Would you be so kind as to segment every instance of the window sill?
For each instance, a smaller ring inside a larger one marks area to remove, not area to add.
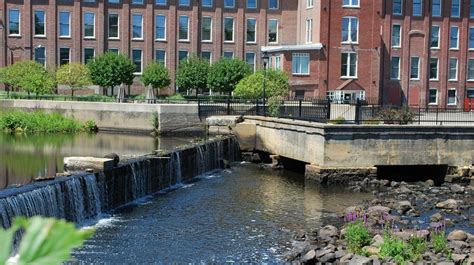
[[[59,36],[59,39],[71,39],[71,36]]]
[[[447,106],[449,106],[453,107],[457,106],[457,103],[448,103]]]
[[[450,51],[459,51],[459,47],[455,48],[449,48]]]
[[[429,79],[430,82],[439,82],[439,79]]]
[[[396,50],[403,48],[400,46],[393,46],[390,48],[394,49],[398,49]]]
[[[83,37],[83,39],[88,40],[95,40],[95,37]]]
[[[390,78],[391,81],[399,81],[402,79],[398,78]]]
[[[178,42],[183,43],[189,43],[190,41],[191,40],[186,40],[182,39],[184,40],[178,40]]]
[[[448,79],[448,82],[458,82],[458,80],[456,79]]]
[[[437,103],[428,103],[429,106],[436,106],[439,104]]]
[[[353,77],[349,76],[341,76],[340,79],[346,80],[350,79],[354,79],[355,80],[359,78],[356,76]]]
[[[19,34],[11,34],[9,35],[8,36],[8,37],[19,38],[22,36]]]
[[[119,40],[121,39],[117,37],[109,37],[108,40],[120,41]]]
[[[340,43],[343,45],[359,45],[359,42],[344,41]]]
[[[246,42],[246,44],[251,45],[255,45],[258,43],[256,42]]]
[[[132,41],[144,41],[144,39],[142,38],[132,38]]]
[[[236,42],[234,41],[224,41],[224,43],[230,44],[234,44]]]
[[[360,6],[356,6],[346,5],[341,6],[344,8],[351,9],[360,9]]]
[[[420,79],[418,78],[411,78],[410,81],[420,81]]]
[[[308,73],[292,73],[293,76],[302,77],[306,76],[310,76],[310,74]]]
[[[133,73],[133,75],[140,76],[143,74],[141,73]]]
[[[213,43],[213,41],[211,40],[203,40],[200,42],[205,43]]]
[[[440,50],[440,48],[438,47],[430,47],[430,50]]]
[[[34,35],[33,37],[36,39],[46,39],[47,38],[46,35]]]

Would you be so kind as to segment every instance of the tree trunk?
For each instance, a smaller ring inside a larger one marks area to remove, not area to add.
[[[71,95],[73,99],[74,97],[74,88],[71,87]]]

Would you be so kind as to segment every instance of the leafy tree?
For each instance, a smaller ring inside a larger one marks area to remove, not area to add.
[[[111,53],[113,52],[107,52],[101,56],[97,57],[89,62],[87,65],[89,69],[91,80],[93,84],[100,86],[104,88],[111,88],[113,93],[113,88],[123,83],[128,85],[132,83],[134,78],[135,66],[132,60],[121,54]]]
[[[2,73],[2,78],[4,83],[10,85],[14,90],[22,89],[29,93],[35,93],[38,95],[52,92],[52,91],[55,86],[55,81],[51,73],[46,70],[42,65],[36,62],[32,61],[21,61],[7,67]]]
[[[74,90],[91,84],[90,76],[89,73],[89,69],[85,65],[77,63],[66,64],[61,66],[56,72],[56,80],[58,84],[66,85],[71,88],[71,96],[74,97]]]
[[[176,74],[176,84],[180,89],[187,90],[195,90],[197,95],[200,89],[207,87],[207,80],[209,69],[209,62],[198,57],[194,55],[187,60],[181,61],[178,67]]]
[[[209,89],[220,92],[227,93],[231,94],[231,93],[239,82],[241,80],[252,73],[251,67],[245,62],[241,60],[237,59],[229,59],[223,58],[211,66],[209,72],[207,82]]]
[[[143,74],[141,77],[141,82],[146,86],[150,85],[155,89],[159,90],[161,89],[169,86],[171,82],[169,77],[169,73],[166,67],[161,63],[155,61],[149,64],[148,64],[144,70]]]
[[[265,74],[264,70],[260,70],[255,73],[251,75],[244,78],[238,83],[234,93],[239,96],[249,98],[258,98],[263,97],[263,82]],[[289,93],[289,78],[284,72],[276,70],[269,69],[267,70],[266,85],[266,97],[270,98],[275,97],[286,97]]]
[[[70,258],[70,254],[73,249],[81,246],[86,239],[92,236],[94,230],[76,230],[74,223],[69,223],[63,220],[58,220],[51,218],[45,218],[37,216],[30,219],[22,217],[17,218],[13,223],[12,227],[6,230],[0,230],[0,242],[2,242],[2,246],[0,249],[0,264],[35,264],[39,265],[60,264]],[[12,258],[10,258],[13,239],[15,234],[20,229],[26,229],[21,241],[18,250],[18,255]]]

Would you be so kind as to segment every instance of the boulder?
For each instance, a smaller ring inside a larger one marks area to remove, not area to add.
[[[302,263],[306,263],[312,261],[314,261],[316,257],[316,253],[315,250],[311,250],[305,254],[300,260]]]
[[[363,249],[363,251],[371,256],[373,255],[378,256],[378,255],[380,252],[380,248],[372,246],[365,246]]]
[[[372,206],[367,209],[367,214],[370,216],[379,216],[383,214],[388,215],[391,209],[387,207],[378,205],[379,206]]]
[[[447,239],[450,241],[466,241],[468,237],[467,233],[461,230],[455,230],[448,234]]]
[[[346,255],[347,253],[346,251],[342,250],[338,250],[337,252],[336,250],[335,257],[336,259],[340,259]]]
[[[320,229],[318,234],[320,238],[324,238],[325,239],[337,236],[339,235],[339,230],[335,227],[331,225],[328,225]]]
[[[324,264],[331,263],[335,261],[336,259],[335,253],[329,253],[323,256],[324,257],[319,258],[319,261],[323,263]]]
[[[383,244],[384,240],[382,236],[378,234],[374,236],[372,240],[372,246],[376,247],[380,247]]]
[[[437,213],[433,214],[430,218],[430,222],[440,222],[443,218],[443,217],[440,213]]]
[[[428,179],[430,180],[425,181],[425,185],[429,187],[435,186],[433,185],[435,184],[434,181],[432,179]]]
[[[354,265],[368,265],[373,263],[372,259],[367,257],[356,255],[350,260],[349,264]]]
[[[464,187],[458,184],[453,184],[450,186],[450,190],[453,192],[458,193],[464,193],[465,189]]]
[[[331,249],[324,249],[316,251],[316,258],[319,258],[326,255],[335,252]]]
[[[462,264],[464,260],[467,256],[468,255],[460,254],[452,254],[452,261],[456,264]]]
[[[396,207],[397,211],[401,214],[405,214],[405,213],[413,208],[410,202],[411,201],[403,200],[405,201],[400,201],[396,203]]]
[[[114,167],[118,166],[119,162],[120,162],[120,158],[118,154],[114,153],[109,153],[111,154],[107,154],[107,155],[103,157],[105,158],[112,159],[114,163]]]
[[[448,242],[448,245],[450,248],[455,250],[455,252],[458,252],[470,247],[466,242],[462,241],[453,240]]]
[[[382,179],[379,181],[380,185],[385,186],[390,186],[390,183],[392,183],[388,180],[386,179]]]
[[[454,209],[458,208],[458,204],[456,200],[452,199],[448,199],[448,200],[441,202],[437,203],[436,206],[437,208],[446,209]]]
[[[350,253],[347,253],[347,254],[340,258],[339,263],[342,264],[346,264],[352,259],[354,255]]]

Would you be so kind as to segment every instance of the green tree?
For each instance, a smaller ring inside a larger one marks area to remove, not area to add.
[[[58,84],[70,86],[71,90],[71,96],[74,97],[74,90],[90,85],[91,83],[89,72],[89,69],[85,65],[77,63],[66,64],[61,66],[56,72],[56,80]]]
[[[132,60],[121,54],[111,53],[113,52],[108,52],[90,61],[87,65],[89,69],[90,75],[91,80],[93,84],[100,86],[104,88],[112,88],[112,94],[114,93],[113,88],[123,83],[128,85],[132,83],[134,78],[135,66]]]
[[[161,63],[155,61],[149,64],[148,64],[144,70],[143,74],[141,77],[141,81],[145,87],[150,85],[155,89],[159,90],[161,89],[169,86],[171,82],[169,77],[169,73],[166,67]]]
[[[209,71],[209,62],[197,56],[193,55],[187,60],[182,60],[179,65],[176,74],[176,84],[180,89],[187,90],[191,89],[196,91],[196,96],[201,88],[201,90],[207,87],[207,79]]]
[[[7,67],[3,72],[2,77],[2,81],[6,84],[11,86],[15,90],[23,89],[25,91],[29,94],[32,93],[39,95],[47,93],[51,93],[56,84],[53,76],[40,64],[36,62],[32,61],[21,61]]]
[[[265,70],[260,70],[255,73],[242,79],[237,85],[235,91],[234,90],[235,95],[247,98],[258,98],[263,97],[263,82],[265,74]],[[277,97],[286,97],[289,93],[289,78],[284,72],[276,70],[269,69],[267,70],[266,85],[266,97],[270,98]]]
[[[241,80],[252,73],[251,67],[245,62],[241,60],[237,59],[229,59],[223,58],[211,66],[209,72],[207,82],[208,88],[218,92],[228,93],[230,95],[240,81]]]

